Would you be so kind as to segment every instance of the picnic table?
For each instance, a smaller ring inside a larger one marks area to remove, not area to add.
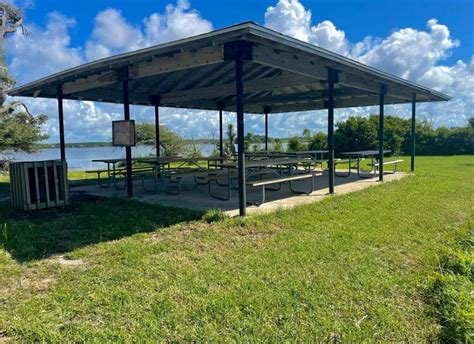
[[[198,164],[201,162],[207,162],[207,169],[214,168],[219,165],[227,159],[224,157],[198,157],[194,158],[176,157],[157,157],[155,158],[148,158],[138,159],[139,162],[156,166],[159,170],[163,170],[165,172],[172,169],[177,171],[187,166],[191,166],[198,169],[203,169],[202,165]]]
[[[157,190],[157,186],[159,182],[164,186],[166,179],[172,184],[176,184],[179,190],[173,194],[179,193],[181,186],[180,182],[183,175],[204,170],[209,170],[212,168],[217,168],[218,164],[220,164],[227,158],[218,156],[220,157],[201,157],[191,158],[177,157],[163,158],[159,157],[153,158],[138,159],[139,162],[146,164],[152,165],[154,169],[154,176],[155,186],[154,190]],[[201,162],[207,162],[207,168],[203,168]],[[144,185],[144,181],[142,178],[142,186],[145,191],[147,191]]]
[[[279,157],[275,158],[266,158],[259,160],[252,160],[245,163],[246,174],[245,179],[246,184],[250,186],[262,187],[262,201],[258,203],[252,203],[259,205],[265,201],[265,190],[277,191],[281,189],[281,184],[286,182],[290,183],[290,189],[294,192],[308,194],[312,192],[314,186],[312,178],[313,174],[308,172],[305,168],[304,175],[300,174],[301,170],[298,170],[298,164],[307,162],[309,158],[295,157]],[[211,177],[208,191],[210,196],[222,200],[230,200],[232,189],[237,189],[236,184],[232,182],[239,165],[235,162],[229,162],[216,165],[227,170],[227,184],[219,184],[216,177]],[[302,192],[294,189],[292,182],[298,180],[308,179],[311,178],[311,190]],[[226,187],[226,193],[223,195],[219,195],[212,191],[212,183]],[[277,188],[268,188],[268,185],[274,185],[277,184]]]
[[[309,158],[304,163],[306,169],[310,170],[312,166],[316,167],[318,165],[322,166],[324,162],[324,155],[329,152],[326,150],[308,150],[306,151],[302,151],[286,152],[276,151],[246,152],[246,157],[250,159],[250,160],[255,159],[278,158],[291,157]]]
[[[361,150],[363,151],[358,151],[344,152],[340,154],[348,159],[346,160],[336,160],[335,164],[345,163],[349,163],[349,169],[347,173],[334,172],[336,176],[341,177],[348,177],[353,169],[357,170],[357,173],[360,178],[370,178],[375,177],[377,171],[374,167],[379,160],[380,152],[379,150]],[[360,162],[366,158],[371,159],[371,170],[367,171],[362,170],[360,166]],[[391,152],[390,150],[383,150],[383,155],[387,154]],[[353,162],[354,160],[357,166],[353,166]]]
[[[107,169],[101,169],[86,171],[86,173],[93,173],[97,174],[98,182],[100,187],[104,188],[108,188],[110,185],[111,180],[115,187],[119,189],[123,189],[125,187],[119,187],[117,183],[117,175],[121,173],[125,170],[124,168],[120,169],[117,168],[117,164],[123,163],[127,162],[125,158],[105,158],[103,159],[93,159],[92,162],[96,162],[103,163],[107,165]],[[157,159],[154,157],[147,158],[138,158],[132,159],[132,163],[145,161],[149,159]],[[101,183],[101,175],[106,172],[107,180],[106,184]],[[164,157],[160,159],[169,159],[176,158],[178,157]],[[142,170],[146,170],[143,168],[141,169],[135,169],[135,171]]]

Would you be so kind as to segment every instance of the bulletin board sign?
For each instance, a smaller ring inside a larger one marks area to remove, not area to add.
[[[113,146],[127,147],[136,146],[135,124],[135,120],[121,120],[117,121],[113,121],[112,126]]]

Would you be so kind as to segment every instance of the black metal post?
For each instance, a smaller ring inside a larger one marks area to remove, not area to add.
[[[328,150],[329,158],[328,162],[329,184],[329,193],[334,195],[335,191],[335,185],[334,180],[335,176],[334,153],[334,86],[338,79],[338,72],[332,69],[328,69],[328,99],[327,103],[328,115]]]
[[[383,154],[384,147],[383,143],[384,137],[384,102],[386,91],[386,85],[381,85],[379,97],[379,122],[378,139],[379,157],[378,161],[379,165],[379,181],[383,181],[384,177],[384,152]]]
[[[61,160],[64,161],[66,160],[65,147],[64,120],[63,103],[63,95],[62,84],[59,84],[57,88],[58,110],[59,133],[60,145],[60,152]]]
[[[157,103],[155,106],[155,136],[156,152],[156,156],[159,157],[160,157],[160,129],[159,110],[159,106]]]
[[[268,152],[268,116],[270,109],[268,107],[264,107],[265,125],[265,151]]]
[[[411,143],[410,141],[411,149],[411,172],[415,172],[415,155],[416,125],[416,93],[413,94],[412,106],[412,110],[411,129]]]
[[[219,105],[219,153],[221,157],[224,156],[224,152],[223,135],[223,106]]]
[[[246,216],[246,195],[245,172],[245,163],[244,140],[244,114],[243,91],[243,62],[240,54],[237,54],[235,61],[235,70],[236,92],[237,127],[238,155],[238,177],[239,199],[239,212],[240,216]]]
[[[122,72],[123,101],[124,109],[124,120],[130,120],[130,108],[129,99],[128,76],[128,68],[125,68]],[[127,178],[126,176],[127,184],[127,197],[133,197],[133,191],[132,168],[132,160],[131,147],[125,147],[126,151],[126,166]]]

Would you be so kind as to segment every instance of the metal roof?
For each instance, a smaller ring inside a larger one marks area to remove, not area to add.
[[[264,107],[271,107],[271,113],[324,109],[327,96],[327,81],[328,69],[338,70],[339,77],[335,89],[335,108],[378,105],[381,87],[386,87],[385,104],[410,103],[415,93],[417,102],[446,101],[452,99],[446,95],[409,81],[389,74],[327,50],[279,33],[251,22],[247,22],[212,32],[90,62],[43,78],[8,91],[9,96],[57,98],[58,87],[62,87],[64,99],[86,100],[117,103],[122,103],[122,83],[124,66],[129,80],[129,95],[131,104],[152,105],[159,99],[160,106],[214,110],[223,104],[228,111],[235,111],[235,75],[232,48],[236,43],[247,48],[243,74],[244,86],[244,107],[246,113],[262,113]]]

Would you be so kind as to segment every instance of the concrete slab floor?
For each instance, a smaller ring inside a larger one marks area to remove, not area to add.
[[[227,201],[218,200],[208,195],[208,185],[195,185],[193,176],[189,175],[182,178],[182,189],[178,195],[169,195],[162,191],[154,192],[144,192],[141,181],[134,181],[134,199],[145,202],[165,206],[203,210],[214,209],[220,209],[230,216],[237,216],[239,212],[238,207],[238,190],[231,191],[231,198]],[[266,191],[266,203],[259,206],[247,206],[247,214],[273,211],[279,208],[290,208],[298,205],[320,201],[328,196],[328,173],[323,171],[321,175],[314,177],[314,191],[309,195],[301,195],[293,193],[289,188],[289,184],[283,184],[279,191]],[[356,191],[380,184],[377,177],[368,179],[362,179],[354,172],[348,177],[335,177],[336,194],[340,195]],[[112,186],[108,188],[101,188],[97,185],[88,185],[90,186],[70,187],[71,194],[85,194],[102,197],[126,197],[126,191],[117,189]],[[261,202],[261,188],[247,187],[247,202]],[[410,174],[398,172],[394,174],[388,174],[384,176],[384,183],[400,179]],[[294,182],[295,189],[302,190],[309,188],[309,180]],[[213,192],[224,195],[226,191],[225,187],[213,187]],[[151,189],[153,184],[151,180],[146,182],[147,189]]]

